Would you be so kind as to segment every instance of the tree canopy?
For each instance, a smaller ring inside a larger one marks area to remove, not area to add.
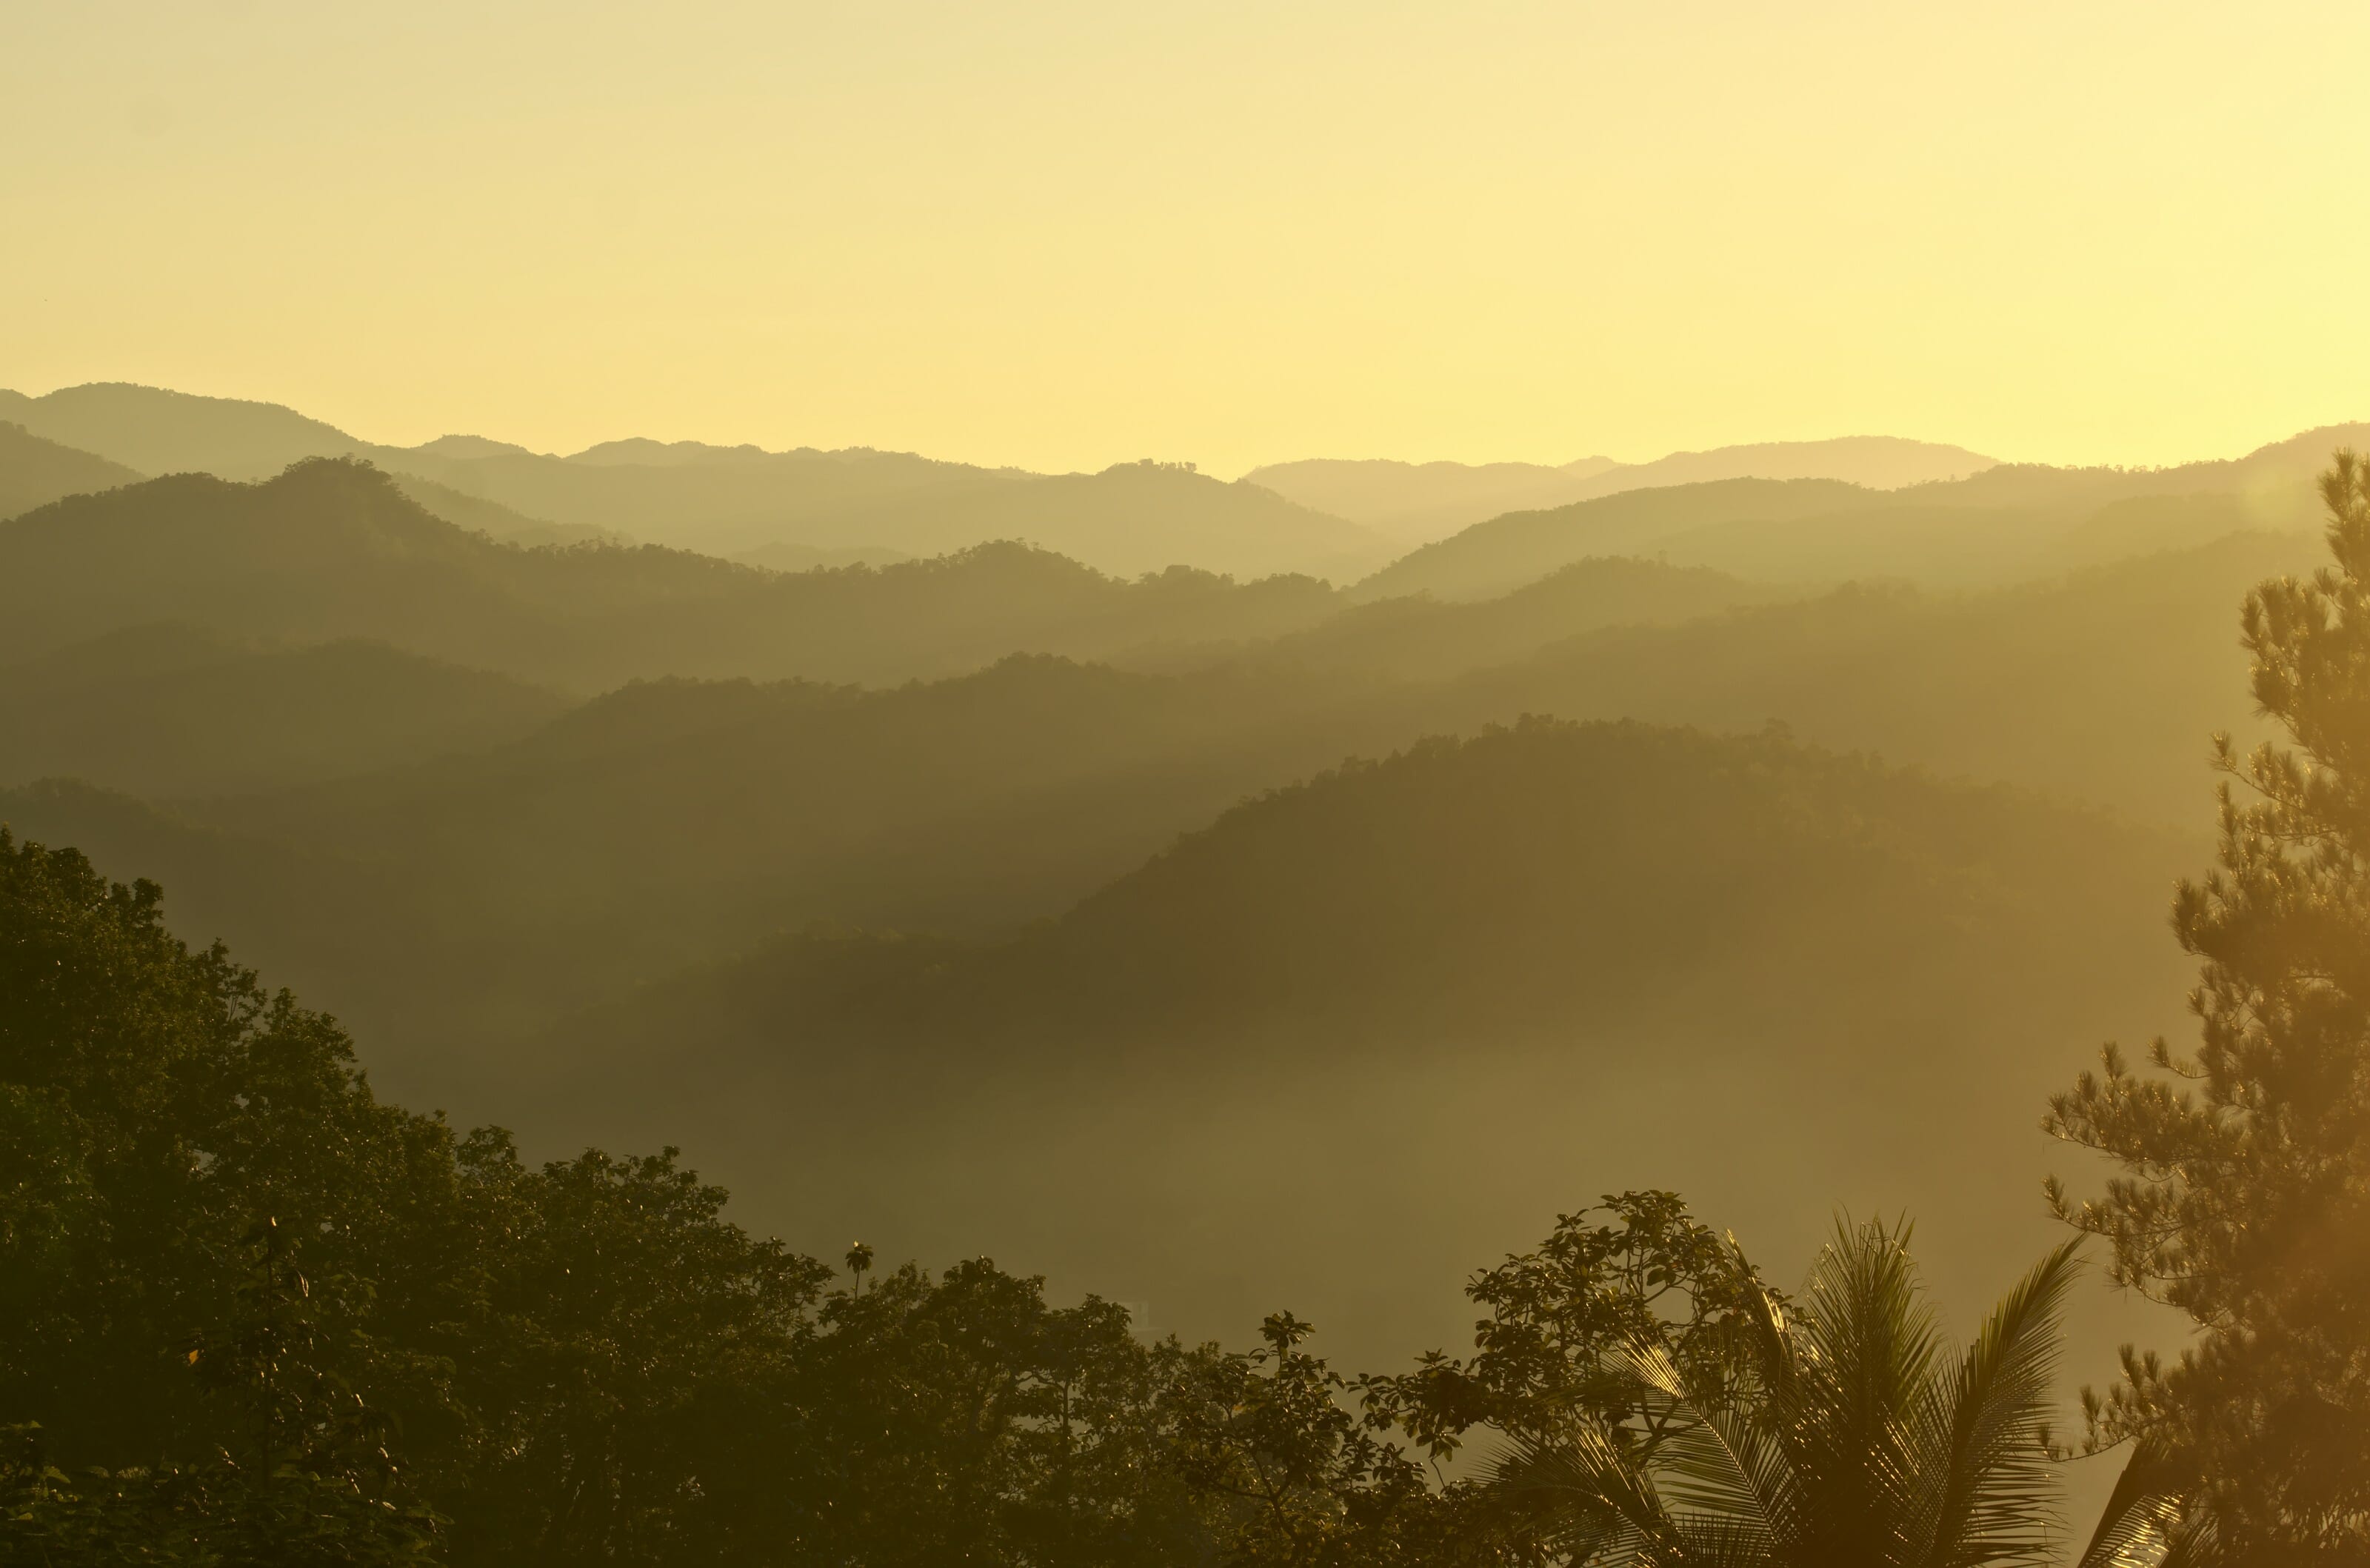
[[[2053,1182],[2051,1198],[2066,1219],[2110,1242],[2113,1280],[2184,1310],[2201,1330],[2197,1343],[2172,1362],[2127,1352],[2123,1378],[2091,1407],[2094,1443],[2136,1442],[2144,1463],[2193,1502],[2189,1519],[2235,1562],[2370,1562],[2370,466],[2342,452],[2324,482],[2332,563],[2308,578],[2268,582],[2247,599],[2242,624],[2257,702],[2287,738],[2242,754],[2222,736],[2218,867],[2178,892],[2172,919],[2181,945],[2202,962],[2192,1001],[2203,1039],[2193,1057],[2156,1040],[2146,1074],[2110,1046],[2101,1068],[2055,1098],[2046,1124],[2062,1137],[2107,1154],[2123,1169],[2098,1198],[2077,1201]]]

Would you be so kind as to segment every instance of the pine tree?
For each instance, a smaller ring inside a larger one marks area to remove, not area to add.
[[[2308,579],[2267,582],[2247,599],[2242,622],[2257,705],[2287,736],[2242,756],[2226,735],[2215,738],[2221,800],[2218,869],[2178,891],[2172,918],[2180,943],[2203,962],[2191,1003],[2203,1029],[2193,1059],[2154,1043],[2154,1073],[2136,1072],[2117,1051],[2054,1101],[2045,1126],[2059,1136],[2107,1154],[2124,1168],[2099,1199],[2077,1204],[2053,1181],[2050,1197],[2063,1218],[2111,1242],[2112,1280],[2186,1312],[2202,1331],[2196,1344],[2172,1363],[2126,1353],[2123,1380],[2090,1406],[2092,1444],[2136,1440],[2142,1462],[2183,1494],[2196,1548],[2241,1563],[2370,1562],[2370,465],[2343,451],[2323,481],[2333,563]]]

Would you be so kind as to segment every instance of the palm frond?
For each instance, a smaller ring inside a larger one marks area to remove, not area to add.
[[[1608,1365],[1642,1389],[1665,1400],[1677,1418],[1668,1435],[1645,1458],[1660,1476],[1659,1488],[1674,1516],[1723,1520],[1721,1539],[1754,1543],[1763,1560],[1797,1536],[1800,1514],[1795,1482],[1781,1444],[1751,1412],[1720,1401],[1714,1389],[1692,1387],[1662,1343],[1640,1340],[1606,1357]]]
[[[2181,1495],[2184,1479],[2157,1448],[2143,1445],[2132,1454],[2109,1498],[2089,1543],[2077,1562],[2077,1568],[2179,1568],[2180,1563],[2200,1564],[2211,1559],[2211,1535],[2202,1530],[2182,1531]]]
[[[1940,1343],[1933,1311],[1920,1297],[1905,1226],[1896,1232],[1877,1221],[1856,1227],[1839,1217],[1835,1238],[1824,1249],[1804,1286],[1790,1332],[1801,1347],[1796,1387],[1773,1405],[1812,1528],[1803,1550],[1823,1561],[1883,1564],[1910,1561],[1913,1550],[1904,1529],[1916,1485],[1912,1428],[1936,1372]]]
[[[1995,1306],[1948,1376],[1933,1379],[1915,1429],[1919,1505],[1906,1524],[1924,1568],[1969,1568],[1973,1565],[2046,1562],[2056,1486],[2042,1442],[2062,1343],[2061,1322],[2065,1299],[2080,1268],[2077,1237],[2054,1250]]]
[[[2153,1568],[2222,1568],[2229,1560],[2223,1553],[2218,1535],[2209,1516],[2185,1520],[2172,1528],[2168,1549]]]
[[[1677,1568],[1689,1562],[1683,1534],[1644,1470],[1600,1431],[1580,1426],[1551,1443],[1523,1443],[1503,1451],[1490,1466],[1491,1487],[1540,1507],[1551,1519],[1550,1533],[1573,1562],[1636,1564],[1642,1568]]]
[[[1773,1568],[1788,1560],[1767,1535],[1744,1520],[1721,1516],[1679,1513],[1674,1515],[1687,1568]]]
[[[1754,1365],[1753,1371],[1764,1397],[1781,1396],[1795,1385],[1800,1374],[1798,1348],[1777,1295],[1756,1285],[1749,1293],[1745,1309],[1746,1341]],[[1740,1274],[1751,1279],[1753,1272],[1740,1244],[1731,1234],[1726,1243]]]

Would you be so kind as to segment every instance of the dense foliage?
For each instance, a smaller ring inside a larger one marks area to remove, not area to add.
[[[190,952],[162,929],[155,884],[110,885],[76,855],[0,835],[0,1542],[49,1562],[869,1563],[1312,1562],[1378,1512],[1360,1498],[1420,1493],[1412,1470],[1333,1401],[1340,1382],[1298,1347],[1306,1326],[1276,1319],[1264,1349],[1241,1355],[1142,1340],[1109,1302],[1051,1307],[1039,1283],[972,1260],[934,1277],[912,1266],[876,1275],[867,1248],[849,1252],[847,1279],[726,1220],[722,1194],[662,1155],[525,1165],[499,1130],[466,1135],[378,1101],[339,1030],[213,951]]]
[[[2054,1101],[2049,1124],[2060,1136],[2109,1154],[2125,1169],[2098,1199],[2077,1204],[2052,1187],[2061,1213],[2111,1244],[2113,1278],[2183,1309],[2203,1334],[2175,1363],[2130,1354],[2123,1379],[2092,1408],[2095,1442],[2134,1440],[2165,1488],[2191,1493],[2190,1527],[2236,1562],[2370,1562],[2370,467],[2343,453],[2325,483],[2333,564],[2309,579],[2270,582],[2247,600],[2243,623],[2257,701],[2288,738],[2243,755],[2226,739],[2219,869],[2180,891],[2173,919],[2181,944],[2203,962],[2192,1003],[2203,1037],[2193,1059],[2157,1040],[2146,1077],[2117,1052]]]
[[[1719,1357],[1675,1355],[1652,1332],[1634,1334],[1599,1359],[1603,1376],[1634,1408],[1629,1421],[1580,1423],[1520,1439],[1495,1470],[1495,1488],[1538,1500],[1544,1539],[1575,1562],[1654,1565],[1712,1562],[1754,1568],[1822,1568],[1825,1565],[2043,1564],[2054,1559],[2054,1490],[2043,1444],[2059,1341],[2057,1320],[2076,1271],[2072,1243],[2054,1251],[1996,1306],[1963,1353],[1945,1355],[1932,1310],[1919,1300],[1904,1233],[1870,1224],[1841,1228],[1790,1309],[1766,1292],[1745,1297]]]
[[[1685,1424],[1617,1368],[1648,1347],[1702,1390],[1766,1383],[1753,1345],[1782,1298],[1667,1193],[1629,1193],[1473,1281],[1487,1317],[1468,1361],[1434,1355],[1407,1376],[1344,1380],[1306,1348],[1310,1325],[1279,1312],[1247,1354],[1142,1339],[1112,1304],[1049,1305],[1040,1284],[973,1260],[932,1276],[911,1265],[881,1274],[858,1246],[841,1273],[746,1233],[721,1214],[724,1196],[662,1155],[525,1164],[499,1130],[466,1135],[377,1101],[339,1030],[213,951],[190,952],[163,931],[155,885],[110,885],[80,858],[0,836],[0,1193],[3,1541],[52,1562],[1292,1564],[1523,1562],[1551,1559],[1569,1523],[1517,1463],[1497,1482],[1434,1470],[1477,1431],[1533,1455],[1609,1432],[1670,1435]]]

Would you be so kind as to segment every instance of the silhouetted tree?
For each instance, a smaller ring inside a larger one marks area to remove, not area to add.
[[[1490,1487],[1521,1507],[1546,1543],[1575,1562],[1674,1565],[1862,1565],[2038,1563],[2052,1560],[2053,1488],[2042,1436],[2060,1338],[2057,1314],[2075,1271],[2072,1242],[2050,1255],[1991,1310],[1974,1342],[1955,1357],[1945,1353],[1930,1309],[1919,1300],[1904,1232],[1870,1224],[1839,1229],[1792,1305],[1766,1291],[1741,1300],[1732,1333],[1711,1340],[1651,1323],[1598,1354],[1595,1408],[1516,1438],[1493,1466]]]
[[[16,1424],[1,1467],[15,1495],[0,1539],[59,1562],[406,1562],[431,1549],[435,1522],[384,1443],[389,1405],[420,1401],[432,1378],[386,1333],[410,1307],[402,1239],[443,1202],[448,1143],[439,1124],[377,1105],[334,1025],[263,989],[219,948],[193,954],[162,930],[155,885],[110,885],[78,855],[19,843],[0,829],[0,1419]]]
[[[2203,1036],[2194,1058],[2178,1058],[2160,1038],[2149,1053],[2158,1076],[2142,1076],[2111,1046],[2101,1069],[2054,1099],[2046,1125],[2060,1136],[2109,1155],[2125,1169],[2099,1199],[2076,1203],[2053,1181],[2051,1200],[2067,1221],[2111,1242],[2113,1280],[2189,1313],[2203,1338],[2172,1364],[2126,1351],[2123,1379],[2090,1407],[2093,1445],[2136,1439],[2156,1489],[2192,1494],[2192,1549],[2247,1563],[2370,1562],[2370,467],[2342,451],[2324,480],[2332,563],[2310,579],[2267,582],[2247,599],[2242,622],[2257,704],[2288,737],[2240,756],[2226,735],[2215,742],[2222,770],[2218,869],[2179,891],[2172,917],[2180,943],[2203,962],[2192,1002]]]
[[[1363,1417],[1347,1400],[1354,1385],[1303,1347],[1312,1326],[1283,1311],[1263,1320],[1260,1350],[1227,1355],[1206,1352],[1185,1364],[1175,1391],[1179,1417],[1171,1460],[1206,1505],[1221,1562],[1250,1568],[1388,1568],[1392,1565],[1446,1562],[1457,1532],[1454,1501],[1432,1488],[1424,1469],[1384,1435],[1390,1423],[1371,1400]]]

